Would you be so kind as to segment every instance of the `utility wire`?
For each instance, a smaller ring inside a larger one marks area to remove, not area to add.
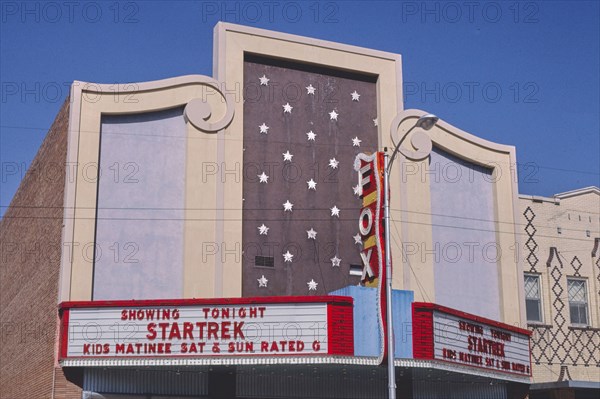
[[[252,141],[263,144],[268,140],[254,139],[249,137],[239,138],[226,137],[220,138],[210,135],[184,136],[180,136],[157,134],[149,134],[140,132],[118,133],[113,133],[105,132],[80,130],[80,133],[89,134],[96,134],[122,136],[135,136],[158,137],[186,140],[190,139],[195,140],[208,140],[215,141],[222,140],[226,142],[229,141],[247,142]],[[600,176],[600,172],[558,168],[552,166],[540,165],[536,163],[526,162],[517,162],[516,166],[536,167],[541,169],[545,169],[573,173],[596,175]],[[33,127],[10,125],[0,125],[0,128],[13,129],[48,131],[50,128]],[[268,142],[271,144],[301,145],[303,143],[295,143],[287,141],[277,141],[269,137]],[[475,160],[481,163],[489,165],[490,168],[498,165],[496,161],[479,158]],[[326,143],[312,142],[310,146],[325,146],[330,147],[331,143]],[[337,146],[348,147],[353,147],[353,144],[346,144],[338,143]],[[455,162],[449,161],[446,164]],[[311,129],[308,125],[307,130]]]

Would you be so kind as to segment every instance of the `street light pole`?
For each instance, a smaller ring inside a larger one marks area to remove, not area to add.
[[[387,343],[388,383],[389,399],[396,399],[396,384],[394,360],[395,360],[394,351],[393,315],[392,300],[392,276],[391,253],[390,215],[389,204],[390,200],[389,177],[391,171],[391,167],[400,149],[402,142],[415,127],[419,127],[425,130],[430,130],[437,122],[439,118],[431,114],[427,114],[420,117],[417,121],[402,137],[396,145],[392,154],[391,159],[385,152],[384,157],[384,217],[385,239],[386,284],[386,299]]]
[[[385,247],[386,275],[386,305],[387,327],[387,339],[388,383],[389,399],[396,399],[396,393],[395,371],[394,360],[395,360],[394,351],[393,317],[392,310],[392,280],[391,255],[390,251],[391,247],[390,242],[389,199],[390,195],[389,188],[389,172],[388,168],[389,158],[386,152],[384,155],[384,209]]]

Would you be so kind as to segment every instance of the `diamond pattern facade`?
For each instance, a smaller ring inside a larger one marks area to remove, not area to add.
[[[537,272],[536,267],[539,260],[535,253],[537,250],[538,246],[535,240],[535,235],[537,231],[533,224],[533,222],[536,216],[531,207],[527,207],[527,208],[523,214],[527,222],[524,229],[526,234],[528,238],[525,245],[529,251],[528,255],[526,259],[530,267],[529,272],[533,273]]]
[[[529,328],[532,332],[531,348],[533,362],[537,365],[545,365],[544,370],[554,370],[553,366],[559,366],[568,370],[576,366],[591,367],[600,367],[600,330],[593,328],[580,328],[570,326],[568,301],[587,302],[588,295],[600,294],[599,292],[586,291],[584,280],[567,285],[567,277],[580,277],[592,285],[594,276],[600,288],[600,259],[593,249],[592,254],[592,277],[585,273],[585,260],[577,255],[567,258],[554,246],[546,247],[547,253],[546,270],[538,270],[540,247],[536,234],[542,229],[541,237],[545,236],[547,226],[536,226],[537,216],[532,206],[527,206],[522,214],[526,220],[523,230],[525,238],[525,272],[541,274],[542,287],[536,284],[534,279],[525,279],[524,289],[526,298],[549,298],[543,294],[543,289],[548,289],[550,301],[545,303],[546,311],[545,324],[530,324]],[[553,239],[551,245],[556,245],[561,242]]]

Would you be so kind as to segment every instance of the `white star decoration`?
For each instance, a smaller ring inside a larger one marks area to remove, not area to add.
[[[315,282],[314,279],[311,279],[311,281],[307,282],[308,287],[309,291],[313,290],[316,291],[318,283]]]
[[[337,255],[334,256],[334,257],[330,259],[332,263],[332,267],[340,267],[340,265],[341,259],[337,257]]]
[[[352,100],[353,101],[357,101],[358,103],[360,95],[361,94],[358,94],[356,90],[352,93],[351,92]]]
[[[258,227],[259,233],[261,235],[267,235],[268,233],[269,227],[268,227],[263,223],[262,225]]]
[[[360,233],[357,233],[357,234],[353,236],[354,242],[356,244],[362,244],[362,239]]]
[[[339,218],[340,209],[335,205],[331,208],[330,207],[331,212],[331,216],[337,216]]]
[[[353,187],[354,195],[359,196],[362,194],[362,188],[359,183],[357,185]]]
[[[307,135],[309,141],[315,141],[316,136],[316,132],[315,134],[312,130],[305,134]]]
[[[268,83],[270,79],[267,78],[265,74],[263,74],[263,76],[259,78],[261,87],[263,85],[268,86]]]
[[[285,262],[292,262],[293,255],[288,250],[284,255],[283,253],[284,261]]]
[[[283,155],[282,153],[284,161],[292,161],[293,154],[290,153],[288,149],[285,154],[284,152]]]
[[[259,126],[260,132],[261,133],[267,134],[269,129],[269,125],[268,127],[263,121],[263,124]]]
[[[337,120],[339,114],[334,110],[333,110],[329,113],[330,117],[330,120]]]
[[[356,137],[352,139],[353,146],[360,147],[360,143],[363,141],[361,140],[356,136]]]
[[[331,167],[333,169],[337,169],[337,168],[339,164],[339,160],[338,162],[335,157],[329,160],[329,167]]]
[[[260,183],[268,183],[269,176],[264,173],[263,171],[261,175],[257,175],[259,178],[260,179]]]
[[[265,288],[267,287],[268,279],[267,280],[263,274],[261,277],[262,278],[257,279],[259,286],[259,288],[263,287]]]
[[[283,104],[284,112],[285,113],[290,113],[290,115],[293,108],[289,103],[289,102],[284,105]]]
[[[292,209],[294,204],[287,200],[283,205],[284,209],[284,213],[286,211],[292,212]]]
[[[373,122],[374,126],[378,126],[378,119],[376,118],[372,120],[374,121]]]
[[[316,187],[317,183],[311,178],[309,181],[307,181],[309,191],[311,189],[316,191]]]
[[[314,95],[315,93],[315,88],[311,85],[313,84],[308,84],[310,85],[306,87],[307,91],[307,94],[310,95]]]
[[[311,226],[311,229],[307,231],[308,239],[312,239],[315,240],[316,238],[317,233]]]

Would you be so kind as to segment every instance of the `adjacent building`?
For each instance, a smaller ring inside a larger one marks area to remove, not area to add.
[[[599,247],[600,243],[600,191],[596,186],[555,194],[552,198],[522,195],[519,199],[522,231],[526,239],[522,255],[525,260],[524,268],[526,311],[528,327],[532,332],[532,358],[533,372],[532,398],[556,397],[572,397],[579,398],[594,397],[598,395],[600,376],[600,321],[599,317],[600,271]]]
[[[574,396],[592,390],[598,370],[598,212],[598,188],[562,194],[552,200],[518,197],[515,147],[486,141],[440,120],[428,132],[415,125],[427,112],[403,109],[400,55],[225,23],[215,26],[213,77],[194,75],[115,87],[77,81],[2,221],[2,305],[1,398],[201,398],[362,398],[387,397],[385,327],[381,321],[380,278],[371,278],[370,259],[382,258],[382,234],[370,235],[371,227],[379,222],[380,175],[358,161],[400,143],[400,153],[391,169],[390,240],[393,268],[394,360],[398,398],[526,398],[530,383],[542,394],[564,386],[543,384],[560,378]],[[542,234],[560,215],[562,235]],[[556,286],[570,292],[569,302],[551,299]],[[589,227],[580,239],[566,240],[581,230],[586,219]]]

